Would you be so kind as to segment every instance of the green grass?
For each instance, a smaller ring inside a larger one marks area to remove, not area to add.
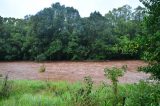
[[[37,81],[31,80],[13,80],[15,81],[10,81],[8,82],[12,85],[9,97],[4,98],[0,99],[0,106],[112,106],[113,98],[112,85],[102,84],[98,86],[93,86],[95,87],[91,88],[92,92],[87,94],[87,101],[85,98],[83,94],[85,86],[85,84],[79,82],[75,83],[59,82]],[[125,97],[125,106],[156,106],[160,105],[160,85],[158,84],[150,84],[142,82],[138,83],[140,84],[122,84],[118,86],[118,91],[119,101],[118,106],[122,106],[123,97]]]

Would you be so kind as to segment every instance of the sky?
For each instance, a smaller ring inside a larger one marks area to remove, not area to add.
[[[114,9],[112,8],[117,8],[122,6],[126,4],[127,4],[135,8],[139,5],[143,6],[142,5],[139,1],[140,0],[0,0],[0,16],[5,17],[23,18],[24,18],[25,15],[29,15],[29,14],[33,15],[37,13],[39,11],[47,7],[50,7],[52,3],[60,2],[60,4],[71,7],[71,6],[78,10],[82,18],[83,17],[87,17],[89,16],[91,12],[98,11],[103,15],[105,15],[108,11]]]

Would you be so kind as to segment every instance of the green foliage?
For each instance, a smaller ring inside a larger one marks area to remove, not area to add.
[[[11,90],[12,88],[10,87],[12,87],[10,82],[8,80],[8,75],[6,75],[4,79],[2,79],[4,78],[0,79],[0,99],[2,99],[6,98],[10,96]]]
[[[160,64],[156,63],[154,64],[150,64],[149,66],[145,67],[141,67],[140,66],[139,71],[143,71],[147,73],[150,73],[151,72],[153,78],[155,79],[159,79],[160,81]]]
[[[84,77],[84,81],[83,85],[79,88],[71,91],[71,96],[72,94],[71,98],[72,96],[72,101],[74,101],[74,105],[85,106],[97,106],[98,102],[97,104],[95,100],[94,102],[93,86],[93,82],[91,78],[92,77],[87,76],[89,77]]]
[[[160,0],[140,0],[144,5],[147,9],[148,14],[148,18],[147,16],[145,20],[146,29],[147,27],[147,32],[152,34],[158,32],[156,31],[160,30],[159,24],[160,22],[159,18],[160,14]]]
[[[125,66],[121,67],[123,68],[119,68],[115,67],[111,68],[112,69],[106,68],[104,69],[105,75],[108,79],[110,79],[113,83],[118,82],[118,77],[122,77],[124,74],[127,67]]]
[[[106,68],[104,69],[105,75],[107,78],[111,80],[113,88],[114,99],[113,100],[113,106],[117,106],[119,101],[118,98],[118,78],[123,76],[125,71],[127,67],[128,66],[123,66],[122,68],[118,68],[114,67],[110,69]]]
[[[59,52],[61,51],[62,47],[62,42],[59,40],[58,40],[51,42],[51,43],[46,53],[51,60],[54,59],[59,59],[54,57],[59,57],[57,56],[61,54]]]
[[[85,84],[83,90],[82,88],[83,92],[82,91],[83,95],[82,93],[82,100],[83,98],[82,104],[85,106],[87,104],[89,106],[93,106],[92,102],[92,98],[90,97],[91,91],[92,93],[93,82],[91,78],[92,77],[85,77],[84,80]]]
[[[160,62],[160,57],[159,59],[160,55],[160,41],[159,43],[160,35],[160,31],[157,32],[151,36],[151,35],[148,36],[146,40],[146,44],[144,45],[145,49],[142,59],[143,58],[144,60],[151,61],[149,62],[154,61]]]
[[[132,58],[136,59],[140,58],[140,52],[141,54],[140,49],[140,45],[137,43],[136,38],[138,37],[133,38],[135,39],[130,40],[129,37],[130,36],[122,36],[118,39],[119,43],[119,44],[116,45],[117,50],[120,51],[121,54],[126,55],[126,57],[123,58],[127,58],[127,57],[128,54],[130,58]]]
[[[132,9],[129,5],[126,5],[108,12],[104,17],[99,12],[95,12],[91,13],[89,17],[81,18],[78,11],[72,7],[65,7],[59,3],[55,3],[50,7],[44,9],[40,11],[35,15],[27,15],[24,19],[6,18],[0,17],[0,60],[34,60],[38,61],[51,60],[95,60],[118,59],[123,59],[138,58],[141,53],[137,49],[137,47],[133,40],[139,34],[140,36],[142,32],[142,28],[141,26],[143,18],[145,15],[145,9],[141,7],[137,7],[133,12]]]
[[[147,16],[145,20],[144,19],[145,27],[144,25],[145,29],[145,32],[144,37],[145,35],[144,43],[142,45],[144,50],[142,56],[143,59],[150,62],[151,64],[147,67],[141,68],[141,71],[147,72],[148,74],[148,72],[152,73],[153,77],[159,79],[160,79],[160,73],[159,71],[160,67],[159,69],[160,63],[160,41],[159,43],[160,35],[160,29],[159,25],[160,21],[159,19],[160,15],[160,1],[158,0],[139,0],[146,6],[148,15]]]
[[[96,87],[92,86],[92,82],[87,76],[87,82],[85,83],[75,83],[55,82],[35,81],[29,80],[31,81],[20,80],[12,81],[13,86],[8,97],[9,98],[4,98],[0,100],[0,105],[3,106],[14,106],[12,105],[21,106],[51,106],[55,106],[53,105],[60,106],[108,106],[112,106],[114,94],[113,94],[111,85],[104,84],[97,86]],[[160,84],[156,83],[153,84],[145,82],[139,82],[141,83],[133,84],[127,84],[119,85],[118,88],[119,91],[118,96],[118,106],[122,106],[122,104],[124,104],[123,106],[159,106],[160,104]],[[122,102],[124,98],[125,96],[125,101],[124,103]],[[83,94],[85,94],[85,96],[89,99],[83,99],[86,98]],[[82,89],[83,87],[83,90],[79,90]]]
[[[160,104],[160,84],[158,83],[153,84],[141,81],[142,82],[137,83],[139,84],[135,84],[130,88],[128,90],[128,96],[126,100],[126,106],[159,106]]]
[[[46,60],[46,58],[45,54],[41,54],[39,55],[34,59],[37,61],[42,61]]]

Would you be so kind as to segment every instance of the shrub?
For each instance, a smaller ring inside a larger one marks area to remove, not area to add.
[[[126,88],[129,90],[128,98],[127,96],[126,102],[126,106],[160,106],[160,84],[157,83],[153,84],[147,82],[141,81],[140,83],[132,85],[132,88],[128,89],[130,88]]]
[[[113,87],[114,100],[113,101],[113,106],[117,106],[118,102],[118,77],[119,77],[123,76],[125,71],[126,71],[127,66],[122,66],[122,68],[118,68],[114,67],[110,69],[109,68],[105,68],[104,70],[105,74],[106,77],[111,80]]]
[[[151,73],[154,79],[156,79],[160,80],[160,64],[158,63],[154,63],[156,64],[151,64],[148,66],[144,67],[140,67],[139,70],[140,71],[142,71],[147,73]]]
[[[46,70],[46,68],[44,64],[40,66],[39,71],[41,73],[45,72]]]
[[[90,76],[87,77],[84,77],[84,81],[85,85],[82,91],[84,92],[82,92],[83,96],[82,94],[83,98],[83,100],[84,106],[86,105],[91,106],[92,106],[91,102],[92,103],[91,99],[92,100],[90,96],[91,92],[92,92],[93,82]]]
[[[95,97],[94,97],[92,93],[93,89],[92,90],[93,86],[93,82],[90,76],[86,76],[88,77],[84,77],[84,84],[79,88],[75,90],[71,91],[70,90],[72,100],[74,103],[74,105],[79,106],[97,106],[96,103],[97,102],[94,102]]]
[[[1,75],[0,73],[0,77],[3,77],[2,73]]]
[[[8,74],[7,74],[4,79],[5,80],[1,80],[2,82],[0,88],[1,86],[0,91],[0,99],[2,99],[8,97],[9,97],[11,90],[11,85],[8,80]]]
[[[46,60],[46,55],[45,54],[41,54],[39,55],[34,59],[37,61],[42,61]]]

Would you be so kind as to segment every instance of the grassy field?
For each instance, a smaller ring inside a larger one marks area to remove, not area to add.
[[[103,84],[97,85],[92,85],[91,80],[82,82],[71,83],[63,82],[53,82],[45,81],[25,80],[14,80],[10,81],[6,81],[5,85],[4,86],[4,81],[1,82],[1,91],[0,106],[112,106],[113,104],[114,97],[112,89],[112,85],[101,83]],[[139,82],[141,83],[133,84],[123,84],[118,85],[118,106],[159,106],[160,104],[160,85],[158,84],[151,84],[144,82]]]

